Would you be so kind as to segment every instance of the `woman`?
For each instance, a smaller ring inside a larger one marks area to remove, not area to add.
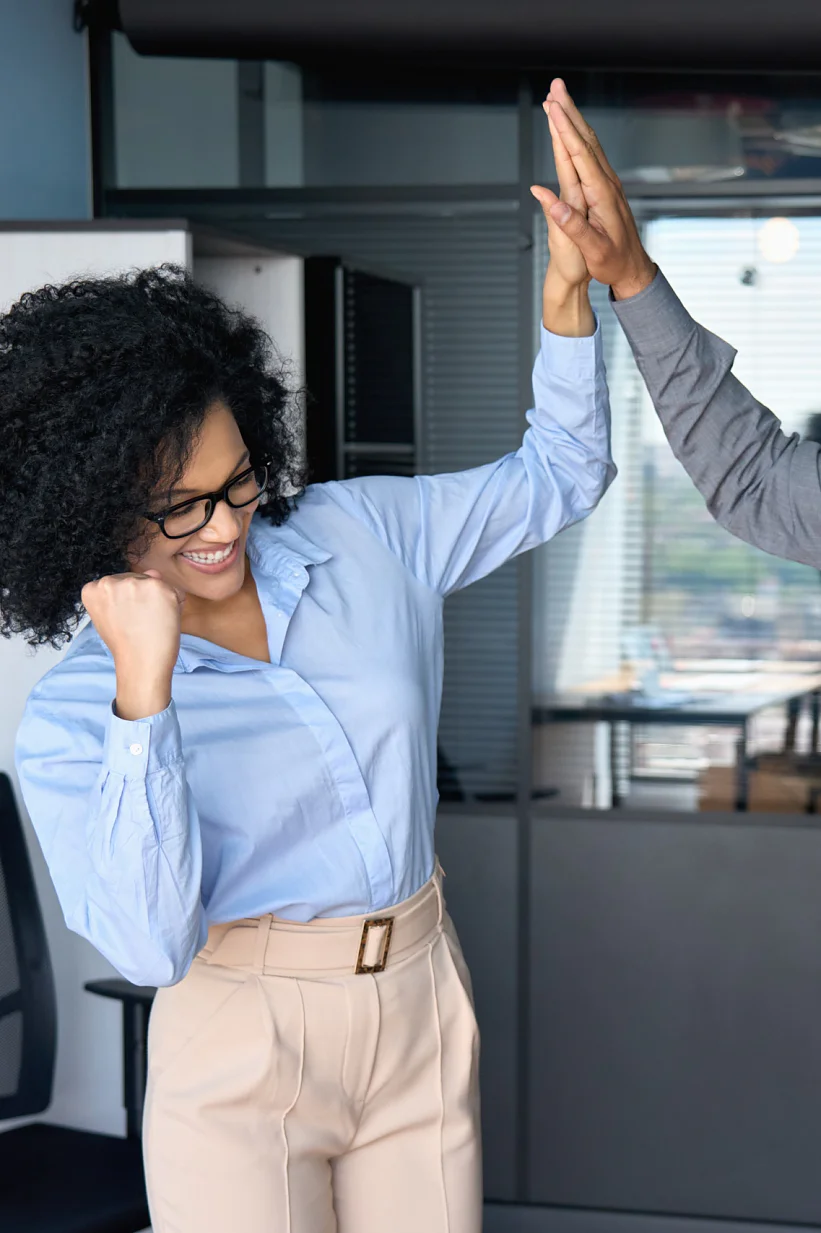
[[[172,269],[77,283],[28,295],[0,322],[0,481],[6,508],[0,535],[0,588],[5,632],[26,632],[32,644],[65,639],[84,608],[91,620],[30,696],[16,747],[20,783],[70,927],[89,939],[132,982],[161,986],[152,1012],[145,1128],[147,1175],[154,1233],[383,1233],[477,1233],[481,1226],[476,1027],[466,967],[446,911],[432,847],[444,597],[591,512],[612,479],[607,390],[584,264],[572,243],[555,233],[544,293],[542,347],[535,371],[536,404],[521,450],[492,465],[450,476],[370,479],[313,486],[289,500],[299,483],[285,387],[260,328]]]

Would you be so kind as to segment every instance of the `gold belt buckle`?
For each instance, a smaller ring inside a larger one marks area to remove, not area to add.
[[[355,974],[374,974],[384,971],[386,966],[390,949],[393,926],[395,917],[390,916],[374,918],[369,918],[364,921],[355,971]],[[363,961],[367,945],[370,928],[384,928],[384,933],[380,955],[375,964],[367,965]]]

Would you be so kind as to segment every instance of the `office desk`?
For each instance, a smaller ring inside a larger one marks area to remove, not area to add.
[[[819,696],[821,692],[821,664],[815,662],[685,661],[677,663],[674,671],[660,676],[661,694],[651,698],[633,691],[634,675],[624,672],[595,681],[563,694],[534,698],[532,723],[607,722],[609,726],[612,806],[617,808],[622,802],[618,786],[618,725],[707,726],[731,727],[738,730],[736,749],[736,809],[746,810],[748,801],[747,777],[749,725],[753,717],[764,710],[809,698],[812,706],[813,748],[818,749],[819,723]],[[686,701],[672,702],[672,695],[687,695]],[[665,705],[665,694],[671,695],[671,704]]]

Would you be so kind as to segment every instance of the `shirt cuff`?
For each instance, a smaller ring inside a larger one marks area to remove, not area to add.
[[[657,357],[669,350],[680,346],[682,340],[694,331],[696,324],[667,281],[660,269],[652,282],[635,296],[621,300],[615,300],[611,288],[609,295],[611,305],[630,343],[636,358],[640,360],[650,353]]]
[[[540,322],[540,352],[536,365],[534,377],[538,377],[540,368],[542,377],[553,382],[558,380],[569,383],[594,380],[601,372],[603,367],[603,354],[602,333],[599,315],[593,310],[596,327],[594,334],[582,337],[571,337],[553,334]]]
[[[173,700],[164,711],[144,719],[129,721],[116,716],[112,702],[104,746],[103,761],[105,767],[129,779],[141,779],[182,759],[182,739],[175,707]]]

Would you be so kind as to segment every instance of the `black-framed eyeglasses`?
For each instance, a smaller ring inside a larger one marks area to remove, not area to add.
[[[231,508],[241,508],[259,499],[267,487],[269,468],[267,462],[248,468],[233,478],[220,490],[187,500],[156,513],[146,513],[145,517],[158,525],[165,536],[170,539],[184,538],[198,531],[208,523],[220,501],[225,501]]]

